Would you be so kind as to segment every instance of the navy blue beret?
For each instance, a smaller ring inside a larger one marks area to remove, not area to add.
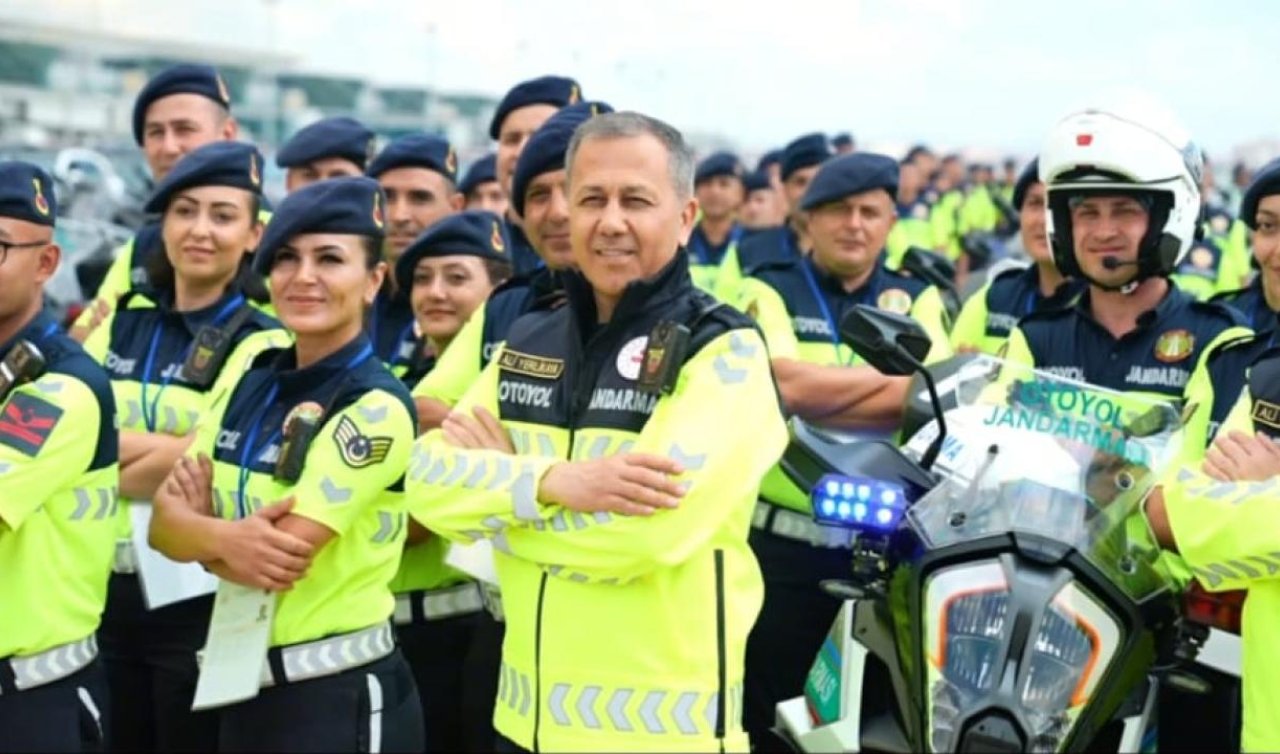
[[[288,194],[276,209],[266,228],[254,257],[254,271],[263,275],[269,274],[277,250],[297,235],[314,233],[326,233],[365,236],[381,241],[384,237],[384,217],[385,198],[376,180],[362,176],[334,178],[311,184]]]
[[[372,160],[366,171],[367,175],[375,178],[390,170],[405,167],[421,167],[440,173],[450,180],[455,182],[457,171],[457,154],[447,140],[439,136],[423,133],[405,135],[392,141]]]
[[[744,186],[747,193],[759,190],[763,190],[772,188],[772,183],[766,170],[757,170],[746,174],[744,178]]]
[[[458,187],[463,194],[469,194],[483,184],[489,182],[496,182],[496,157],[495,153],[489,153],[478,159],[469,166]]]
[[[2,161],[0,165],[0,216],[7,217],[47,226],[54,227],[57,210],[53,181],[49,174],[36,165],[20,161]]]
[[[781,160],[781,177],[784,181],[796,171],[822,163],[832,155],[826,136],[821,133],[812,133],[800,137],[791,142],[784,148]]]
[[[374,135],[371,130],[355,119],[344,116],[336,116],[322,119],[300,129],[282,146],[276,156],[276,165],[282,168],[297,167],[326,158],[340,158],[351,162],[363,170],[373,155]]]
[[[531,182],[540,175],[563,169],[569,143],[577,127],[595,115],[613,112],[613,108],[604,102],[584,102],[563,108],[542,125],[529,139],[522,150],[515,166],[512,181],[511,203],[517,214],[523,216],[525,195]]]
[[[144,208],[147,213],[162,213],[176,194],[185,189],[201,186],[226,186],[243,189],[255,194],[261,194],[261,173],[263,158],[257,148],[247,143],[220,140],[206,144],[183,156],[166,176],[156,187]]]
[[[502,122],[514,110],[531,105],[540,104],[552,105],[558,108],[577,103],[582,99],[580,87],[574,79],[560,76],[544,76],[519,83],[507,92],[500,102],[491,121],[489,132],[491,139],[498,139]]]
[[[851,134],[847,132],[841,132],[834,135],[831,140],[832,146],[838,148],[848,146],[854,146],[854,140]]]
[[[1017,179],[1012,196],[1013,205],[1014,209],[1020,211],[1027,194],[1035,183],[1040,182],[1038,171],[1038,158],[1033,158],[1024,168]]]
[[[806,210],[856,194],[876,189],[884,189],[896,200],[898,186],[899,170],[897,161],[885,155],[866,152],[857,152],[833,158],[823,164],[810,183],[801,201],[800,208]]]
[[[779,149],[775,149],[767,152],[761,156],[757,163],[756,167],[757,171],[765,171],[771,165],[781,163],[783,150]]]
[[[468,210],[444,217],[432,225],[415,239],[403,252],[396,265],[396,280],[411,281],[419,260],[429,257],[460,255],[474,256],[489,260],[510,263],[510,245],[504,222],[496,214],[483,210]]]
[[[741,178],[744,172],[743,167],[737,156],[729,152],[716,152],[704,159],[696,166],[695,175],[695,185],[714,177],[721,176],[731,176]]]
[[[214,67],[207,65],[180,64],[165,69],[149,80],[137,96],[132,115],[132,124],[135,141],[140,147],[143,143],[146,112],[151,104],[157,100],[170,95],[187,93],[203,96],[228,109],[231,105],[231,98],[225,82]]]
[[[1239,218],[1250,228],[1256,230],[1257,224],[1256,216],[1260,202],[1263,198],[1275,194],[1280,194],[1280,158],[1270,161],[1257,171],[1242,197],[1239,212]]]

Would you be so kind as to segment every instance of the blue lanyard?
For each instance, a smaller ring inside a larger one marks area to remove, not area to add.
[[[282,439],[283,425],[275,430],[260,444],[256,444],[260,432],[262,423],[279,394],[279,382],[273,382],[260,409],[251,425],[239,459],[237,498],[236,502],[237,518],[243,518],[250,514],[246,493],[246,489],[252,460],[262,453],[270,445]],[[346,364],[343,370],[346,374],[374,355],[371,343],[367,345]]]
[[[155,433],[160,399],[165,389],[170,383],[178,370],[171,370],[162,379],[154,399],[149,402],[147,397],[148,387],[152,374],[156,353],[163,328],[163,319],[154,326],[146,358],[144,362],[141,384],[141,406],[144,423],[148,432]],[[219,326],[227,316],[244,304],[244,296],[237,294],[215,316],[212,323]],[[183,363],[188,358],[195,345],[194,339],[188,346],[183,357]]]
[[[813,296],[827,324],[835,355],[835,364],[840,365],[848,365],[852,363],[852,355],[847,361],[842,357],[840,346],[841,345],[835,320],[811,270],[810,266],[811,262],[807,259],[801,259],[798,263]]]
[[[39,339],[43,340],[54,334],[59,328],[58,322],[50,322],[42,332]]]

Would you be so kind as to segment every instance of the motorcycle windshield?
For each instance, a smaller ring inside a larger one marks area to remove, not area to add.
[[[955,406],[946,413],[947,435],[935,467],[945,480],[914,504],[906,518],[931,550],[1003,533],[1027,532],[1073,547],[1136,601],[1171,585],[1158,560],[1159,551],[1141,510],[1143,500],[1177,456],[1182,442],[1181,416],[1172,404],[1147,397],[1124,394],[985,356],[970,363],[939,386],[944,402]],[[907,447],[918,451],[936,435],[936,425],[929,425]]]
[[[1141,510],[1141,502],[1178,455],[1182,439],[1180,412],[1167,402],[1115,392],[988,357],[973,361],[940,386],[953,408],[945,414],[948,434],[936,465],[945,480],[909,508],[906,520],[929,549],[938,549],[1006,533],[1027,533],[1073,548],[1135,602],[1172,587]],[[1123,630],[1117,618],[1083,581],[1069,579],[1043,592],[1044,606],[1022,649],[1009,646],[1012,611],[1029,598],[997,558],[953,563],[929,574],[924,584],[923,618],[931,750],[963,749],[962,739],[1034,751],[1059,751],[1120,648]],[[1017,712],[1019,733],[998,718],[971,719],[997,697]],[[927,426],[908,446],[919,453],[937,433]],[[1008,677],[1007,651],[1020,660],[1015,672]]]

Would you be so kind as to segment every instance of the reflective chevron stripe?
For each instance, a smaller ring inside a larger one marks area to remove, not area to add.
[[[59,646],[44,652],[29,656],[4,658],[0,662],[8,665],[14,677],[14,684],[18,691],[26,691],[58,681],[71,675],[84,668],[97,657],[98,649],[95,636],[91,635],[83,639]]]
[[[275,678],[268,665],[263,669],[263,687],[274,685],[282,681],[292,683],[335,674],[366,665],[389,655],[395,650],[395,643],[390,623],[384,623],[366,629],[317,641],[286,647],[279,650],[285,679]]]
[[[533,700],[531,680],[528,674],[518,672],[511,666],[503,662],[500,667],[499,684],[497,703],[499,707],[503,706],[522,717],[527,717],[531,713]]]
[[[118,508],[118,492],[116,488],[102,487],[96,488],[74,488],[73,493],[76,500],[76,506],[69,519],[73,521],[83,520],[87,516],[93,520],[103,520],[109,516],[114,516]]]
[[[478,612],[485,607],[480,587],[474,582],[447,588],[432,590],[419,590],[396,595],[396,605],[393,618],[396,625],[405,625],[413,623],[414,612],[413,607],[416,600],[425,620],[438,620]]]
[[[578,685],[559,682],[547,686],[546,719],[556,726],[656,736],[715,736],[718,722],[719,693],[691,690],[628,688],[608,688],[595,684]],[[500,676],[499,703],[519,713],[528,690],[521,685],[528,678],[504,662]],[[730,689],[726,713],[733,720],[739,719],[741,712],[742,688],[740,683]]]

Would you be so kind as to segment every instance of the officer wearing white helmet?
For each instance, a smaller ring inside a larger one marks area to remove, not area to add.
[[[1010,337],[1006,357],[1067,377],[1119,391],[1186,403],[1187,384],[1202,380],[1208,360],[1218,347],[1251,333],[1239,315],[1225,307],[1198,302],[1167,279],[1195,242],[1200,208],[1199,179],[1202,162],[1199,151],[1173,119],[1151,107],[1131,103],[1125,106],[1082,110],[1065,117],[1053,128],[1040,154],[1040,179],[1046,184],[1049,210],[1046,226],[1055,261],[1062,274],[1084,280],[1088,287],[1073,306],[1032,314],[1022,319]],[[1190,420],[1182,454],[1188,461],[1199,460],[1207,446],[1208,406],[1201,404]],[[1238,394],[1243,382],[1213,387]]]
[[[1180,454],[1181,466],[1198,466],[1212,437],[1209,429],[1223,420],[1232,400],[1216,400],[1216,394],[1238,396],[1243,388],[1243,369],[1213,369],[1214,363],[1252,333],[1239,314],[1217,304],[1203,303],[1168,280],[1195,243],[1199,229],[1201,154],[1180,125],[1158,109],[1133,102],[1125,106],[1079,110],[1056,123],[1040,153],[1040,177],[1047,187],[1047,231],[1056,264],[1063,274],[1084,281],[1088,287],[1073,306],[1023,317],[1009,338],[1006,358],[1073,379],[1128,393],[1172,401],[1185,409],[1186,424]],[[1161,689],[1159,748],[1188,746],[1203,750],[1221,749],[1225,744],[1214,736],[1226,727],[1202,724],[1205,716],[1216,717],[1205,702],[1166,687]],[[1178,581],[1188,581],[1192,573],[1185,563],[1171,555],[1165,563]]]

